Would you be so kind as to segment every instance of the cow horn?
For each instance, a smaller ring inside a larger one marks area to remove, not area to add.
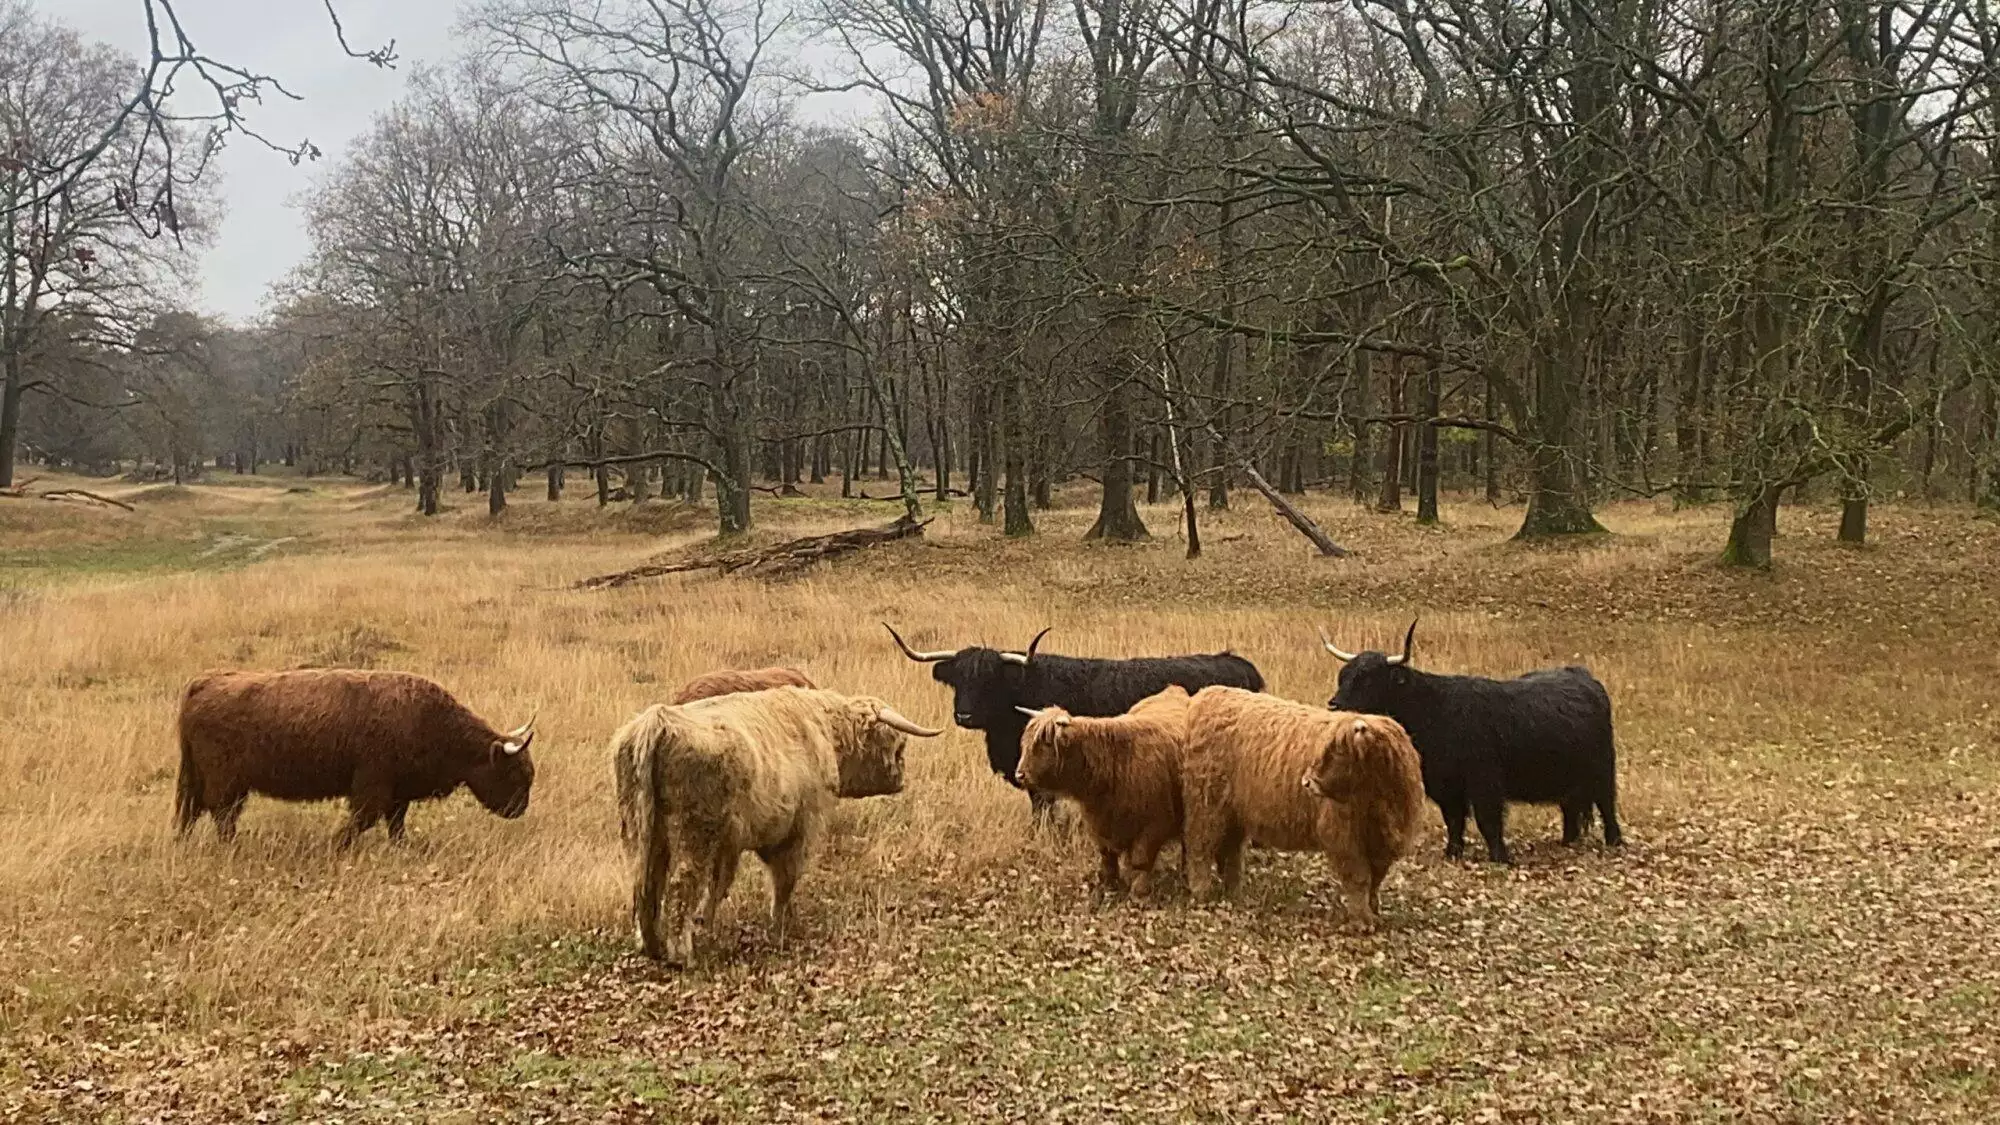
[[[944,733],[944,728],[930,729],[918,725],[892,708],[885,705],[878,710],[877,715],[878,721],[901,732],[919,737],[935,737]]]
[[[1406,634],[1402,653],[1398,656],[1392,656],[1387,658],[1386,662],[1391,665],[1406,665],[1411,659],[1414,633],[1418,621],[1414,618]]]
[[[905,655],[912,661],[923,662],[939,662],[956,655],[955,650],[946,650],[931,652],[913,650],[895,630],[884,621],[884,626]]]
[[[1342,651],[1333,644],[1323,628],[1317,628],[1325,650],[1343,663],[1349,662],[1355,659],[1355,654]]]
[[[1028,665],[1034,657],[1040,641],[1053,627],[1046,627],[1035,636],[1025,651],[1021,653],[1007,652],[1001,652],[1000,656],[1003,661],[1024,666]]]
[[[1043,708],[1039,709],[1016,705],[1016,710],[1032,719],[1040,718],[1054,708]],[[1055,720],[1055,724],[1059,727],[1067,727],[1070,723],[1072,716],[1065,714]]]
[[[527,723],[506,734],[503,739],[503,749],[508,755],[516,754],[527,748],[532,741],[534,724],[539,712],[535,712]]]

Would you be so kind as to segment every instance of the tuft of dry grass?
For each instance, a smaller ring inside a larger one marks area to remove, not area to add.
[[[1993,1001],[2000,1000],[2000,793],[1996,789],[2000,529],[1955,510],[1883,507],[1865,551],[1833,546],[1828,512],[1788,510],[1777,571],[1739,576],[1712,565],[1727,513],[1624,504],[1602,514],[1612,538],[1563,550],[1509,543],[1517,513],[1453,502],[1436,530],[1313,496],[1305,504],[1357,557],[1324,561],[1253,499],[1208,521],[1204,559],[1183,560],[1169,507],[1144,511],[1159,540],[1135,547],[1084,543],[1085,497],[1038,517],[1041,537],[1009,542],[957,505],[914,541],[779,584],[697,575],[584,594],[571,581],[705,542],[708,516],[673,503],[598,510],[585,493],[557,505],[526,495],[494,522],[476,496],[434,522],[410,516],[401,490],[310,480],[310,492],[195,484],[135,512],[0,503],[0,651],[11,656],[0,712],[0,1106],[0,1118],[413,1120],[794,1119],[1365,1119],[1423,1110],[1457,1120],[1808,1120],[1855,1110],[1872,1119],[1986,1120],[2000,1107]],[[1335,897],[1311,857],[1254,856],[1241,904],[1092,907],[1084,889],[1092,861],[1075,837],[1030,835],[1025,800],[987,772],[975,733],[913,744],[905,795],[850,804],[801,892],[803,933],[782,951],[762,938],[763,874],[749,864],[694,973],[673,978],[628,956],[627,883],[603,743],[625,717],[712,668],[796,664],[825,687],[883,695],[921,723],[948,722],[949,697],[881,634],[888,619],[916,645],[1020,644],[1049,623],[1049,651],[1114,656],[1233,648],[1257,662],[1277,694],[1322,702],[1335,676],[1312,631],[1324,623],[1345,646],[1393,644],[1416,615],[1421,665],[1498,675],[1579,659],[1607,682],[1617,706],[1627,853],[1561,850],[1550,812],[1517,809],[1518,871],[1445,863],[1430,840],[1385,888],[1385,935],[1334,936]],[[365,664],[429,674],[503,727],[540,711],[537,792],[525,819],[503,823],[462,796],[411,811],[411,843],[331,851],[338,812],[253,799],[236,846],[170,839],[174,710],[185,679],[207,668]],[[893,506],[811,499],[759,504],[760,534],[776,538],[889,519]],[[283,547],[202,554],[227,535]]]

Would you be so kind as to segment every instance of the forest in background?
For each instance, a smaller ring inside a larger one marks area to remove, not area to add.
[[[723,534],[749,529],[755,492],[891,478],[907,505],[961,495],[1008,535],[1030,535],[1058,485],[1087,478],[1101,498],[1092,537],[1147,538],[1135,499],[1179,496],[1189,525],[1260,480],[1279,493],[1335,489],[1371,506],[1434,518],[1441,486],[1523,505],[1524,538],[1593,532],[1593,506],[1627,496],[1734,505],[1724,559],[1767,565],[1781,502],[1807,488],[1840,499],[1842,540],[1865,541],[1870,498],[1896,493],[2000,507],[2000,170],[2000,27],[1986,3],[1849,0],[1355,0],[1351,2],[1047,0],[499,0],[466,9],[463,57],[417,69],[408,96],[312,185],[303,209],[314,249],[254,326],[225,326],[189,312],[181,295],[216,196],[204,155],[244,128],[237,111],[254,74],[195,68],[219,96],[215,114],[156,112],[146,67],[0,0],[0,407],[0,487],[25,463],[173,477],[284,465],[406,483],[427,515],[453,490],[480,492],[498,513],[514,488],[593,488],[604,503],[665,495],[712,501]]]

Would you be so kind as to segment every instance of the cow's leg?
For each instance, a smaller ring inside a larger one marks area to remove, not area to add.
[[[1447,836],[1445,855],[1448,859],[1458,859],[1463,856],[1468,808],[1463,790],[1445,794],[1436,801],[1442,815]]]
[[[801,832],[777,846],[760,851],[760,856],[769,868],[773,885],[773,897],[771,923],[774,940],[782,944],[791,919],[791,904],[794,892],[803,873],[809,854],[806,834]]]
[[[1198,901],[1210,900],[1216,894],[1222,827],[1214,811],[1190,802],[1185,813],[1183,843],[1183,865],[1191,896]]]
[[[1340,885],[1348,925],[1362,932],[1373,932],[1377,922],[1374,891],[1379,882],[1366,859],[1358,856],[1343,857],[1329,853],[1329,858],[1336,878]]]
[[[1482,838],[1486,844],[1490,862],[1511,864],[1512,860],[1504,838],[1504,800],[1497,786],[1484,786],[1469,794],[1475,820]]]
[[[352,846],[360,835],[371,828],[396,805],[393,789],[388,779],[365,773],[355,776],[348,798],[350,814],[348,822],[336,837],[336,847],[344,849]]]
[[[1590,820],[1591,805],[1588,798],[1580,800],[1573,798],[1561,804],[1563,827],[1562,842],[1565,846],[1578,844]]]
[[[208,807],[215,822],[218,840],[226,843],[232,841],[236,836],[238,821],[247,802],[248,793],[238,792],[222,798],[220,802],[211,802]]]
[[[711,867],[708,889],[696,918],[696,923],[704,927],[710,925],[718,915],[720,907],[733,886],[741,853],[730,847],[723,847],[716,852]]]
[[[665,895],[668,912],[668,941],[664,959],[669,965],[685,966],[692,957],[693,935],[698,907],[706,890],[705,884],[713,867],[712,843],[705,841],[675,841]]]
[[[1099,895],[1110,895],[1124,891],[1126,887],[1120,868],[1120,854],[1117,850],[1100,846],[1100,864],[1096,880],[1096,889]]]
[[[1595,799],[1595,803],[1602,822],[1604,839],[1607,846],[1616,847],[1622,845],[1622,832],[1616,814],[1616,787],[1615,778],[1606,778],[1601,784],[1599,793]]]
[[[1134,895],[1141,898],[1149,897],[1155,881],[1155,866],[1158,854],[1166,842],[1142,835],[1125,855],[1126,864],[1131,871],[1130,887]]]
[[[390,807],[386,815],[386,825],[389,838],[393,841],[402,841],[405,837],[405,820],[409,806],[409,802],[403,801],[394,804]]]
[[[1237,894],[1241,884],[1244,851],[1248,842],[1246,833],[1240,825],[1232,824],[1225,829],[1220,842],[1218,853],[1218,866],[1224,895],[1232,898]]]

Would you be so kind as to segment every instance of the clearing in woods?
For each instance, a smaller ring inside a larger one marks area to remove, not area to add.
[[[612,508],[523,497],[496,523],[475,503],[426,523],[399,490],[285,480],[275,486],[115,489],[136,511],[0,500],[0,1121],[671,1121],[916,1120],[1991,1121],[2000,1115],[2000,713],[2000,527],[1958,509],[1882,506],[1866,550],[1835,547],[1832,511],[1787,510],[1776,572],[1742,576],[1713,566],[1728,513],[1617,505],[1601,514],[1613,538],[1557,551],[1507,544],[1518,514],[1449,504],[1439,531],[1314,495],[1305,504],[1357,557],[1322,561],[1255,498],[1210,521],[1206,558],[1188,564],[1171,538],[1139,548],[1081,544],[1089,502],[1038,515],[1042,537],[1006,542],[960,504],[926,533],[782,584],[696,573],[585,593],[569,585],[705,535],[709,517],[662,503]],[[885,618],[918,645],[1021,644],[1046,623],[1052,652],[1131,654],[1236,648],[1285,696],[1324,701],[1336,674],[1312,627],[1351,647],[1392,642],[1418,611],[1421,666],[1496,674],[1583,659],[1607,682],[1617,706],[1627,850],[1562,849],[1551,810],[1513,811],[1517,870],[1442,860],[1440,828],[1390,877],[1384,934],[1345,937],[1317,858],[1252,853],[1240,903],[1197,909],[1172,877],[1157,903],[1093,905],[1082,845],[1029,834],[1026,800],[989,775],[973,733],[914,744],[906,794],[844,807],[832,843],[801,889],[801,928],[786,949],[763,937],[764,875],[751,863],[691,972],[675,976],[635,958],[604,742],[620,722],[688,676],[717,667],[796,662],[828,687],[882,694],[920,722],[947,722],[949,698],[882,635]],[[503,727],[541,711],[534,804],[520,822],[493,819],[464,796],[412,810],[410,843],[331,852],[337,811],[252,800],[237,846],[170,840],[177,692],[200,669],[304,663],[395,667],[431,674]],[[889,519],[891,504],[760,500],[758,542]],[[1144,513],[1157,535],[1174,527],[1163,507]]]

